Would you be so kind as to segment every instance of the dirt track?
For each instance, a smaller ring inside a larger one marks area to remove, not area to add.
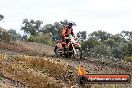
[[[53,49],[52,47],[41,44],[33,43],[28,43],[22,42],[15,45],[11,44],[8,44],[10,45],[2,43],[0,46],[1,50],[0,53],[5,53],[9,55],[16,54],[24,54],[36,56],[45,56],[45,55],[49,56],[53,56],[54,52],[53,54]],[[97,74],[107,74],[107,73],[111,74],[109,73],[114,74],[122,74],[120,73],[126,74],[130,74],[132,77],[132,71],[130,70],[126,71],[123,69],[121,69],[117,67],[110,67],[108,64],[106,67],[106,64],[100,64],[93,62],[95,61],[84,60],[79,62],[75,60],[72,60],[71,62],[71,60],[56,58],[47,57],[47,59],[52,59],[64,65],[67,64],[68,66],[68,64],[72,66],[74,68],[80,63],[84,65],[84,66],[88,72],[88,73]],[[125,85],[123,84],[118,85],[117,87],[121,88],[124,88]],[[105,87],[101,87],[103,86],[99,87],[100,88],[107,88]],[[97,85],[93,86],[93,88],[96,86]],[[116,88],[116,87],[112,87],[112,88]],[[109,85],[108,88],[110,88]],[[128,88],[130,87],[125,87]],[[106,84],[105,86],[107,86]],[[132,88],[131,86],[130,88]]]

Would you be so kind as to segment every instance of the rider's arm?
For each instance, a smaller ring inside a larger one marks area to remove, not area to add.
[[[65,36],[68,34],[66,34],[67,32],[67,28],[64,28],[62,32],[62,39],[64,40],[69,38]]]
[[[73,30],[72,28],[71,34],[75,39],[75,36]]]
[[[62,32],[62,36],[65,36],[66,31],[65,27]]]

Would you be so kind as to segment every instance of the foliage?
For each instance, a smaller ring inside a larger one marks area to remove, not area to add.
[[[69,23],[73,23],[73,25],[76,25],[75,22],[71,22],[73,21],[69,22],[68,20],[60,21],[61,22],[56,22],[53,24],[45,24],[44,27],[41,27],[41,25],[43,22],[39,20],[35,21],[32,19],[29,21],[28,19],[24,19],[23,22],[23,27],[22,25],[21,30],[24,30],[24,32],[29,34],[29,38],[27,39],[27,37],[28,36],[23,36],[22,39],[32,42],[37,42],[46,44],[51,45],[53,45],[54,42],[58,40],[60,40],[61,35],[63,27],[69,24]]]
[[[11,40],[20,40],[21,39],[21,35],[18,33],[16,33],[16,30],[11,29],[9,30],[8,31],[9,35],[10,33]]]
[[[132,31],[123,31],[120,33],[114,34],[114,35],[101,30],[97,30],[99,31],[95,31],[87,35],[86,31],[79,31],[77,34],[77,38],[78,36],[81,41],[82,49],[85,53],[90,52],[97,54],[101,54],[106,56],[111,56],[115,58],[119,58],[123,59],[132,55],[132,41],[131,43],[132,37]],[[68,25],[70,23],[74,23],[72,24],[76,25],[75,22],[70,21],[66,20],[58,22],[56,22],[53,24],[46,24],[41,28],[42,21],[39,20],[35,21],[32,19],[29,21],[28,19],[24,19],[23,22],[24,25],[21,29],[25,31],[25,32],[30,34],[28,40],[26,35],[25,38],[26,39],[31,42],[35,42],[42,43],[50,45],[53,45],[54,42],[58,40],[60,40],[61,33],[64,26]],[[14,33],[13,35],[15,35]]]
[[[112,39],[116,42],[120,42],[118,43],[122,42],[125,42],[126,41],[123,36],[122,34],[114,34],[116,35],[111,35],[110,39]]]
[[[28,37],[27,35],[22,35],[21,38],[21,40],[27,41]]]
[[[28,19],[24,19],[22,24],[24,25],[21,27],[21,30],[25,30],[23,31],[31,35],[36,35],[41,28],[41,25],[43,22],[39,20],[34,21],[32,18],[30,21]]]
[[[97,54],[107,56],[111,56],[111,48],[104,44],[100,44],[102,45],[98,45],[98,46],[93,48],[92,50],[91,48],[91,52],[95,53],[97,56]]]
[[[67,24],[72,23],[74,27],[76,25],[74,21],[73,23],[71,20],[71,22],[67,20],[63,20],[65,21],[60,21],[60,22],[62,25],[63,26],[69,25]]]
[[[80,31],[77,33],[77,37],[80,38],[81,42],[82,41],[86,40],[87,35],[86,31]]]
[[[129,41],[128,44],[128,49],[127,47],[128,51],[128,56],[132,56],[132,41]]]
[[[132,31],[122,31],[121,34],[124,35],[123,37],[128,40],[131,40],[132,42]]]
[[[63,20],[65,21],[56,22],[53,24],[46,24],[40,31],[40,32],[45,33],[49,33],[51,36],[53,41],[60,40],[60,38],[62,31],[63,27],[69,24],[70,22],[68,20]],[[70,23],[73,23],[73,25],[76,25],[75,22],[70,21],[72,22]]]
[[[45,44],[53,46],[51,45],[53,45],[52,42],[53,44],[52,39],[48,33],[47,34],[35,35],[31,35],[28,39],[27,41],[32,42],[36,42]]]
[[[0,41],[2,41],[9,42],[11,38],[11,37],[7,31],[5,29],[1,28],[0,29]]]
[[[123,58],[123,51],[122,50],[123,48],[120,44],[119,46],[117,45],[112,48],[112,52],[111,52],[113,57],[116,58]]]
[[[127,62],[132,62],[132,56],[128,57],[127,57],[123,60]]]
[[[0,16],[0,22],[4,17],[1,13]]]
[[[108,39],[104,41],[104,45],[105,43],[106,45],[112,47],[110,48],[114,47],[115,40],[113,39]]]
[[[97,38],[91,37],[89,38],[87,38],[89,39],[83,42],[82,42],[81,46],[82,44],[82,48],[84,52],[88,52],[93,48],[96,46],[101,45],[101,42],[96,39]]]
[[[80,30],[77,34],[77,36],[81,38],[82,42],[81,41],[82,49],[85,53],[89,52],[102,55],[107,56],[105,55],[110,56],[114,57],[112,58],[125,59],[123,58],[128,57],[132,56],[132,44],[131,40],[132,32],[130,31],[123,31],[120,33],[114,35],[100,30],[99,31],[95,31],[90,34],[89,34],[87,39],[82,38],[82,36],[85,36],[85,32],[83,35],[82,32],[84,31],[80,32]]]
[[[50,35],[55,42],[56,39],[60,39],[59,38],[60,33],[58,33],[59,29],[57,29],[54,25],[50,24],[46,24],[42,29],[41,32],[43,32],[43,34],[47,33],[51,34]]]
[[[103,42],[103,41],[107,40],[110,36],[110,34],[104,31],[98,30],[100,31],[95,31],[89,35],[93,37],[94,37],[98,40]]]

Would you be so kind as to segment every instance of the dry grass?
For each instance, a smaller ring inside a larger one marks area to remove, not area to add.
[[[60,74],[63,72],[60,69],[59,65],[53,63],[49,63],[51,62],[45,60],[41,62],[42,61],[31,57],[20,57],[22,56],[15,58],[17,59],[10,60],[10,61],[5,58],[4,59],[2,55],[1,55],[0,59],[1,61],[0,68],[0,72],[6,77],[8,77],[14,80],[16,80],[26,85],[30,88],[62,88],[64,85],[59,82],[61,81],[56,81],[55,79],[51,77],[52,75],[55,76],[55,74]],[[44,68],[50,69],[49,70],[50,75],[48,76],[45,75],[41,72],[35,70],[39,69],[43,69]],[[59,70],[56,70],[57,69]]]
[[[10,43],[0,42],[0,49],[5,50],[6,52],[4,52],[4,53],[7,53],[8,55],[9,51],[11,51],[12,53],[15,53],[18,54],[19,53],[19,54],[31,55],[32,56],[42,55],[42,54],[39,54],[39,52],[37,52],[29,48],[28,48],[24,45],[23,44],[15,43],[15,42],[9,42]],[[3,52],[2,52],[3,53]]]
[[[19,56],[18,58],[14,59],[13,63],[14,62],[18,64],[22,64],[20,65],[25,68],[30,68],[37,71],[41,71],[42,73],[46,73],[48,76],[57,77],[59,78],[59,76],[61,80],[65,75],[68,69],[68,67],[66,66],[64,66],[60,64],[55,62],[56,61],[51,61],[45,58],[34,57],[30,56]]]
[[[17,88],[3,83],[0,83],[0,88]]]
[[[67,71],[69,68],[68,66],[60,64],[60,62],[55,61],[47,59],[47,58],[38,57],[28,56],[20,55],[22,56],[15,56],[10,58],[6,58],[7,56],[3,55],[0,55],[0,73],[1,73],[6,77],[8,77],[14,80],[16,80],[22,83],[30,88],[64,88],[62,87],[66,86],[64,82],[65,82],[65,78],[64,80]],[[92,86],[87,88],[119,88],[123,88],[124,86],[125,85],[115,84],[103,84],[99,85],[90,85]],[[76,82],[75,81],[74,78],[72,81]],[[70,87],[65,87],[68,88]],[[57,81],[56,79],[57,77]],[[73,82],[72,84],[74,84]]]

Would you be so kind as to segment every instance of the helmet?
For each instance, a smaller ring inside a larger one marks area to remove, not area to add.
[[[72,28],[73,24],[74,23],[69,23],[68,26],[68,28]]]

